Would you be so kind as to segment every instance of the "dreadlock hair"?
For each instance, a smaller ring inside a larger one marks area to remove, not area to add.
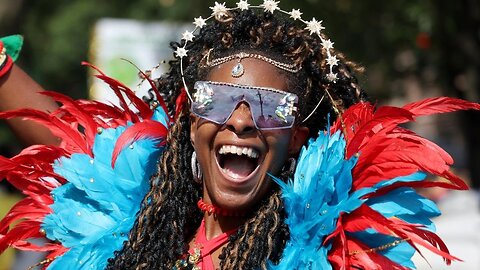
[[[334,53],[340,61],[336,69],[338,80],[333,84],[327,80],[328,68],[325,62],[326,52],[322,47],[319,39],[311,35],[302,27],[296,26],[291,20],[275,17],[267,12],[256,13],[252,10],[239,12],[230,10],[229,16],[220,22],[216,20],[203,27],[192,43],[187,44],[188,56],[183,58],[184,78],[191,90],[195,81],[205,79],[209,71],[201,66],[202,58],[212,49],[212,57],[220,57],[242,51],[254,52],[282,62],[288,60],[303,68],[297,73],[282,72],[288,81],[289,87],[288,91],[295,93],[300,97],[299,106],[300,121],[308,115],[327,91],[331,98],[326,97],[319,107],[305,124],[314,135],[326,126],[328,115],[335,119],[335,110],[339,111],[366,98],[366,96],[359,86],[353,72],[359,70],[355,64],[346,60],[342,54]],[[157,174],[152,177],[150,190],[144,199],[134,227],[122,250],[116,252],[114,258],[110,259],[107,269],[171,269],[177,260],[187,253],[189,240],[193,238],[203,215],[195,204],[202,195],[201,185],[195,182],[190,167],[190,160],[193,150],[190,140],[190,116],[186,105],[177,118],[169,133],[165,150],[159,161]],[[220,269],[266,269],[268,262],[278,263],[289,235],[288,227],[284,224],[284,211],[280,191],[272,190],[253,212],[252,216],[231,236],[220,256]],[[171,68],[169,72],[158,80],[158,85],[168,104],[169,110],[174,111],[175,101],[183,87],[179,59],[170,61]],[[175,48],[182,44],[172,43],[170,47]],[[285,168],[281,175],[287,175]]]

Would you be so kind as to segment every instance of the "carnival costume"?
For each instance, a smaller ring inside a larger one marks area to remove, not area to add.
[[[331,126],[310,140],[300,153],[293,178],[286,182],[271,176],[281,188],[290,235],[279,263],[268,265],[270,269],[415,269],[410,257],[422,246],[443,257],[448,264],[457,258],[449,254],[447,247],[435,233],[431,218],[440,214],[433,202],[417,194],[413,188],[437,186],[454,189],[467,189],[466,184],[449,170],[453,160],[446,152],[433,143],[400,126],[421,116],[467,109],[480,110],[479,104],[451,98],[432,98],[406,105],[400,108],[387,106],[376,108],[369,103],[361,102],[345,110]],[[116,250],[120,249],[134,223],[142,202],[148,204],[148,198],[144,198],[156,168],[156,163],[164,147],[168,129],[176,116],[170,116],[154,83],[145,75],[156,95],[156,104],[148,103],[137,97],[128,87],[98,71],[97,77],[108,84],[121,101],[119,107],[86,100],[74,100],[57,93],[43,93],[63,104],[58,110],[50,114],[28,109],[0,113],[1,118],[20,117],[37,121],[50,128],[54,135],[62,139],[61,146],[31,146],[10,159],[0,157],[0,175],[25,194],[26,198],[15,205],[0,223],[0,252],[9,246],[23,250],[48,252],[47,260],[41,263],[48,269],[103,269]],[[314,20],[305,23],[312,34],[318,34],[327,53],[330,72],[328,78],[333,84],[337,78],[334,69],[337,59],[330,53],[333,43],[320,37],[321,22]],[[299,11],[286,12],[279,9],[276,1],[266,0],[260,7],[266,12],[282,11],[296,20],[301,20]],[[175,51],[177,57],[182,58],[188,53],[186,44],[194,38],[194,32],[186,31],[184,35],[184,45]],[[217,17],[228,11],[223,4],[216,3],[211,17]],[[426,174],[439,175],[444,181],[425,181]],[[236,5],[239,10],[255,8],[243,0]],[[183,95],[178,98],[176,111],[180,111],[187,98]],[[29,241],[34,238],[46,239],[46,244],[37,245]],[[207,22],[200,17],[194,20],[196,27],[201,27]],[[242,67],[237,65],[231,76],[241,76]],[[283,110],[277,113],[282,119],[286,117]],[[189,99],[197,101],[202,98],[197,95]],[[184,94],[191,95],[186,87]]]

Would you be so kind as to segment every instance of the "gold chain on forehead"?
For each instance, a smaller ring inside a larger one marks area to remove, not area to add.
[[[210,56],[213,49],[210,49],[208,53],[204,56],[205,62],[202,58],[202,67],[214,67],[236,59],[237,59],[238,63],[232,68],[231,73],[232,77],[241,77],[244,73],[244,68],[241,62],[243,58],[252,58],[260,60],[268,63],[282,70],[292,73],[296,73],[300,71],[301,67],[294,64],[291,64],[280,62],[260,54],[241,52],[223,57],[213,59],[211,61]]]

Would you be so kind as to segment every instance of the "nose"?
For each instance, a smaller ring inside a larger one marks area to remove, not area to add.
[[[225,124],[227,129],[238,134],[242,134],[249,133],[255,130],[255,126],[250,109],[247,103],[241,102],[234,111],[230,117]]]

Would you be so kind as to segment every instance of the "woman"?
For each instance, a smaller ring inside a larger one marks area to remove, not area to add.
[[[147,196],[152,198],[153,204],[145,208],[138,219],[146,221],[137,225],[127,245],[111,264],[111,270],[127,263],[128,268],[147,262],[146,268],[166,268],[184,254],[188,248],[195,245],[195,233],[203,217],[208,240],[227,231],[238,229],[224,250],[222,268],[227,269],[250,269],[265,265],[268,259],[278,260],[287,235],[286,225],[282,224],[283,214],[278,188],[266,174],[288,175],[287,159],[297,156],[309,133],[314,136],[321,129],[325,129],[328,114],[334,116],[335,112],[326,100],[315,109],[330,83],[327,78],[329,70],[325,64],[326,52],[321,44],[321,40],[302,28],[296,28],[293,21],[282,21],[269,12],[243,11],[236,10],[227,13],[203,28],[201,33],[187,45],[188,56],[183,59],[185,67],[184,73],[188,89],[192,89],[195,81],[210,81],[249,86],[272,88],[293,93],[300,97],[296,122],[292,128],[269,130],[258,129],[258,116],[252,117],[252,107],[241,101],[224,124],[217,124],[196,115],[186,108],[180,114],[170,133],[170,145],[162,157],[159,175],[159,183],[173,183],[154,186]],[[329,92],[345,108],[365,97],[351,71],[354,66],[344,61],[338,68],[339,79]],[[173,62],[171,72],[159,81],[159,89],[172,98],[178,96],[182,87],[180,61]],[[207,203],[228,211],[251,214],[230,216],[202,214],[195,205],[200,197]],[[192,181],[190,156],[194,150],[203,173],[203,187]],[[252,151],[258,158],[230,154],[239,148]],[[238,62],[243,65],[244,73],[240,76],[231,73]],[[154,211],[168,213],[168,217],[157,220],[151,217]],[[219,266],[221,260],[217,258],[222,252],[220,247],[213,254],[214,265]],[[279,63],[293,66],[300,70],[292,72],[279,68]],[[240,53],[247,53],[253,56],[240,59]],[[226,62],[218,65],[210,64],[220,59]],[[312,111],[313,115],[305,122],[301,123]],[[229,146],[238,146],[232,151]],[[231,112],[225,110],[225,117]],[[176,164],[173,170],[169,164]],[[175,104],[171,99],[168,104]]]
[[[125,145],[136,151],[153,148],[130,143],[148,133],[155,141],[165,135],[163,127],[169,127],[168,136],[160,145],[164,149],[146,195],[141,183],[133,196],[145,195],[134,225],[122,248],[115,241],[115,255],[109,254],[106,269],[348,269],[408,269],[413,267],[410,258],[416,244],[425,245],[448,261],[454,259],[443,244],[429,229],[429,218],[438,213],[430,203],[414,194],[410,186],[442,186],[461,189],[466,187],[449,172],[450,157],[433,144],[396,126],[420,115],[470,108],[479,109],[478,105],[456,100],[433,100],[396,109],[388,107],[375,115],[353,73],[361,69],[333,50],[333,43],[320,31],[324,28],[317,20],[303,21],[299,9],[288,12],[279,9],[276,1],[266,0],[258,7],[241,0],[232,10],[217,2],[212,8],[212,16],[207,21],[200,17],[195,19],[196,32],[185,32],[181,43],[173,44],[177,59],[171,62],[171,70],[154,84],[166,99],[166,111],[175,112],[173,120],[160,112],[161,96],[149,101],[151,111],[132,96],[128,96],[140,110],[141,119],[136,119],[125,106],[127,113],[95,111],[92,124],[84,117],[73,118],[73,112],[94,112],[84,102],[74,103],[64,98],[59,99],[68,106],[55,115],[63,120],[77,121],[85,130],[86,147],[63,140],[67,154],[53,165],[55,177],[64,178],[74,185],[55,193],[54,204],[37,217],[48,238],[64,245],[43,248],[53,252],[45,263],[51,267],[88,268],[104,268],[106,261],[100,264],[96,253],[131,227],[137,208],[129,209],[131,222],[126,225],[121,220],[99,233],[94,228],[95,242],[89,242],[72,234],[87,234],[68,225],[59,207],[62,197],[76,196],[81,191],[86,196],[72,202],[83,202],[72,214],[79,216],[117,211],[96,206],[105,202],[105,196],[98,202],[91,199],[97,195],[86,185],[99,182],[96,176],[85,176],[89,165],[97,164],[99,138],[112,137],[111,167],[131,166],[132,160],[121,156]],[[425,176],[421,171],[442,175],[451,181],[442,183],[422,181]],[[73,174],[68,166],[77,166],[75,151],[85,154],[85,166]],[[108,82],[117,93],[131,93],[118,83],[100,73],[100,78]],[[124,122],[107,125],[107,116],[117,113]],[[432,156],[431,161],[411,160],[419,151]],[[18,237],[6,244],[21,248],[27,238]],[[396,202],[399,206],[394,209],[379,205],[387,202]],[[25,111],[2,116],[33,116]],[[316,158],[318,168],[308,168],[312,157]],[[309,146],[299,158],[299,152],[310,137]],[[407,200],[415,201],[418,205],[402,205]],[[112,197],[118,188],[112,180]],[[115,137],[107,127],[116,129]],[[152,155],[144,162],[150,166]],[[394,154],[386,156],[394,145]],[[64,235],[58,228],[70,231]],[[294,183],[284,184],[289,179],[294,179]],[[296,192],[304,188],[305,195]],[[88,133],[97,130],[97,136]]]

